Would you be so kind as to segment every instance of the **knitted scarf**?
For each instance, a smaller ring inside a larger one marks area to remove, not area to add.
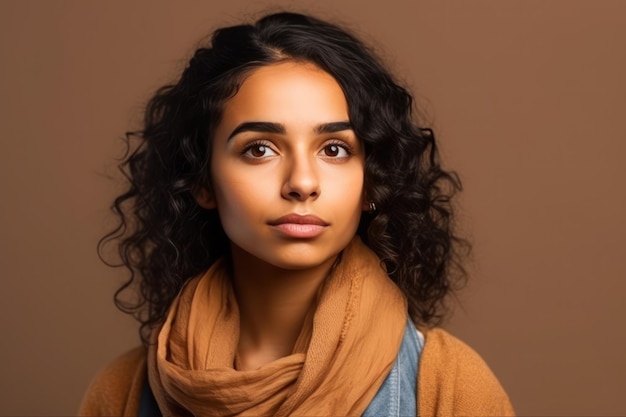
[[[356,237],[347,247],[325,281],[320,293],[311,326],[305,326],[300,337],[293,354],[284,357],[251,371],[238,371],[234,367],[239,335],[239,316],[237,302],[224,263],[218,261],[205,274],[190,281],[174,301],[161,328],[155,331],[148,356],[149,382],[163,415],[195,416],[360,416],[366,409],[392,367],[401,343],[407,319],[405,297],[384,272],[376,255]]]

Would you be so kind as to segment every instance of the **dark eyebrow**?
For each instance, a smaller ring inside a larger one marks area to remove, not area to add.
[[[343,121],[339,122],[326,123],[318,125],[315,129],[315,133],[319,134],[334,133],[341,131],[347,130],[351,130],[352,127],[349,121]]]
[[[232,131],[227,140],[227,141],[236,135],[240,133],[248,131],[266,133],[285,134],[285,129],[283,125],[278,123],[264,122],[244,122],[239,125]]]
[[[264,133],[285,134],[286,130],[282,124],[269,122],[244,122],[239,125],[232,131],[227,140],[228,141],[236,135],[240,133],[248,131]],[[346,130],[351,130],[352,127],[349,121],[324,123],[315,127],[314,132],[317,134],[323,134],[334,133]]]

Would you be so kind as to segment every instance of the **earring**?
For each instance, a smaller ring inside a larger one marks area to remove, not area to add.
[[[375,212],[376,210],[377,209],[374,201],[370,201],[369,204],[369,212]]]

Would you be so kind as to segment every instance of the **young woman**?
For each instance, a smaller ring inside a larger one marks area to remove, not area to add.
[[[130,351],[103,370],[93,382],[84,399],[80,414],[93,415],[259,416],[502,415],[513,413],[505,391],[477,354],[444,331],[433,327],[443,315],[443,300],[463,277],[457,262],[459,240],[452,231],[451,195],[461,187],[455,175],[441,168],[432,131],[419,127],[412,115],[412,99],[362,43],[338,27],[305,15],[282,13],[265,16],[255,24],[223,28],[214,33],[211,45],[197,50],[177,83],[161,88],[148,104],[139,144],[122,163],[130,185],[128,191],[117,198],[113,206],[121,225],[104,240],[118,242],[122,262],[131,272],[130,280],[118,291],[118,306],[140,319],[144,346]],[[132,287],[138,288],[139,300],[135,305],[122,302],[119,294]]]

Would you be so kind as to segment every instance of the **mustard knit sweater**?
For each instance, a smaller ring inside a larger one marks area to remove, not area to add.
[[[494,375],[479,355],[465,344],[442,329],[422,330],[425,337],[425,344],[420,357],[418,377],[418,415],[425,417],[438,416],[509,416],[514,414],[509,398]],[[138,416],[141,391],[146,377],[146,350],[142,347],[138,347],[121,356],[105,368],[94,378],[83,399],[79,413],[88,416]]]

